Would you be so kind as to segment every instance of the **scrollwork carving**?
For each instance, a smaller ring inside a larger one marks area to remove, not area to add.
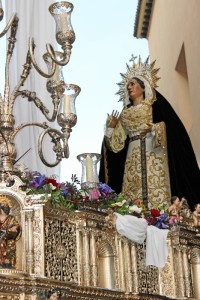
[[[76,255],[77,251],[76,246],[76,229],[75,225],[71,224],[64,220],[59,220],[51,218],[45,217],[45,258],[46,256],[45,265],[45,272],[47,277],[53,279],[61,281],[67,281],[77,283],[77,259]]]

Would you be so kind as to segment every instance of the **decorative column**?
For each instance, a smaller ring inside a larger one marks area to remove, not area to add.
[[[130,249],[129,242],[127,239],[124,243],[124,259],[125,267],[126,275],[125,273],[126,283],[126,292],[132,292],[132,279],[131,264]]]
[[[25,199],[25,208],[26,206],[25,215],[26,231],[25,240],[26,246],[25,251],[27,255],[26,270],[29,274],[33,274],[39,276],[45,276],[45,262],[44,249],[45,245],[44,230],[44,213],[43,208],[45,204],[48,200],[48,195],[28,195]]]
[[[186,297],[190,297],[192,296],[191,285],[191,276],[190,267],[189,265],[187,251],[188,251],[187,247],[183,247],[183,267],[185,283],[185,295]]]
[[[83,284],[86,286],[90,286],[90,259],[89,238],[89,233],[87,231],[83,231],[83,268],[84,280]]]
[[[91,282],[92,286],[97,286],[98,279],[97,268],[97,264],[96,249],[96,245],[95,236],[94,232],[91,231],[90,240],[90,258],[91,274]]]
[[[82,237],[81,232],[79,228],[77,228],[76,233],[77,252],[77,269],[78,285],[82,285],[83,283],[83,275],[84,277],[82,270],[82,262],[83,256],[82,245],[83,247],[82,242]]]
[[[120,288],[121,290],[125,290],[125,277],[124,264],[123,249],[123,243],[121,237],[118,242],[118,246],[119,252],[118,250],[119,256],[119,265],[120,275],[119,273],[120,278],[119,283],[120,281]]]
[[[27,211],[26,214],[26,239],[27,243],[26,254],[26,271],[29,273],[27,274],[32,274],[33,272],[33,228],[32,223],[33,211]]]
[[[159,268],[159,294],[162,295],[166,295],[164,296],[175,298],[176,292],[176,284],[175,280],[176,274],[174,270],[175,266],[174,265],[174,258],[173,260],[174,254],[174,250],[172,246],[172,242],[170,238],[170,236],[167,240],[168,250],[169,254],[168,255],[167,261],[164,267],[163,268]]]
[[[200,274],[200,249],[198,248],[194,248],[191,250],[191,254],[190,256],[191,260],[190,261],[192,268],[192,279],[193,283],[194,295],[195,299],[200,299],[200,286],[199,282]]]
[[[174,258],[177,260],[176,271],[176,275],[177,291],[176,296],[184,298],[185,294],[185,290],[183,272],[184,272],[183,267],[183,261],[182,252],[180,247],[177,247],[176,251],[177,257],[175,254]]]
[[[34,204],[33,219],[33,234],[32,232],[33,238],[33,247],[34,251],[33,253],[34,257],[33,266],[33,273],[38,276],[45,276],[45,241],[44,230],[45,232],[44,225],[44,215],[43,204],[36,204],[35,206]]]
[[[137,268],[137,250],[136,243],[132,243],[131,246],[131,262],[132,262],[131,266],[132,270],[133,286],[133,291],[134,293],[138,293],[139,287],[138,277],[137,272],[138,271]]]

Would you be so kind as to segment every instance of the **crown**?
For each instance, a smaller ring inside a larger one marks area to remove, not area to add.
[[[5,195],[0,195],[0,203],[6,203],[9,207],[13,206],[11,204],[11,199]]]
[[[156,60],[149,64],[149,57],[146,59],[144,63],[142,61],[140,55],[137,64],[136,62],[136,58],[133,54],[130,60],[132,64],[130,67],[127,63],[126,65],[127,69],[127,72],[123,74],[121,72],[120,74],[122,77],[122,81],[119,83],[117,83],[120,87],[118,92],[116,94],[120,95],[120,97],[119,101],[123,101],[125,107],[128,103],[130,103],[128,95],[127,86],[128,82],[134,78],[132,77],[134,77],[138,78],[144,82],[145,88],[145,98],[147,98],[152,101],[154,97],[155,99],[155,92],[154,90],[158,87],[157,85],[157,81],[161,78],[157,76],[159,69],[154,68]]]

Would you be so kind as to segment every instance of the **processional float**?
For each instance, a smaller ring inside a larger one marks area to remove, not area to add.
[[[24,183],[18,175],[18,171],[15,165],[17,155],[14,140],[21,129],[30,126],[39,126],[43,130],[39,137],[38,144],[38,154],[44,164],[50,167],[56,166],[62,159],[69,157],[68,139],[77,119],[75,108],[75,100],[81,90],[77,85],[65,83],[62,73],[62,67],[66,65],[70,59],[72,45],[75,40],[75,35],[70,21],[73,4],[62,1],[50,5],[49,10],[56,22],[56,39],[63,52],[54,51],[51,45],[47,44],[47,52],[43,55],[48,71],[43,71],[37,64],[34,53],[36,45],[32,37],[30,40],[23,70],[18,82],[11,92],[9,81],[10,64],[16,41],[17,28],[19,19],[15,13],[0,34],[1,38],[9,32],[5,69],[5,84],[4,97],[0,96],[0,154],[1,158],[0,175],[0,245],[0,299],[9,299],[31,300],[40,299],[52,299],[53,295],[58,299],[173,299],[200,299],[199,279],[200,275],[200,245],[198,233],[195,228],[191,227],[189,222],[183,226],[176,226],[171,229],[167,242],[169,251],[169,256],[165,267],[161,269],[151,266],[145,267],[145,244],[139,245],[118,234],[112,221],[109,211],[88,208],[71,210],[61,207],[52,207],[50,194],[30,194],[29,188],[24,189]],[[14,127],[15,121],[13,114],[13,107],[18,97],[34,103],[49,123],[56,120],[61,129],[60,131],[44,123],[33,121]],[[51,95],[53,106],[52,115],[35,92],[23,89],[23,85],[30,73],[31,67],[35,68],[40,75],[47,78],[47,90]],[[77,156],[83,167],[82,184],[83,190],[96,188],[98,184],[97,167],[100,156],[95,153],[84,153]],[[48,162],[42,151],[42,144],[46,135],[50,136],[56,157],[55,162]],[[0,19],[3,20],[3,10],[1,5],[0,10]]]

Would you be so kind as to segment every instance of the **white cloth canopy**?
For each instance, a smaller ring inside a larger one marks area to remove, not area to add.
[[[166,230],[160,229],[154,226],[148,226],[146,220],[143,218],[138,218],[134,216],[128,215],[121,215],[117,213],[113,214],[117,216],[116,223],[116,228],[118,233],[126,237],[132,241],[137,243],[142,244],[146,237],[146,266],[151,265],[161,268],[165,265],[168,255],[168,249],[166,241],[169,230],[165,229]]]

